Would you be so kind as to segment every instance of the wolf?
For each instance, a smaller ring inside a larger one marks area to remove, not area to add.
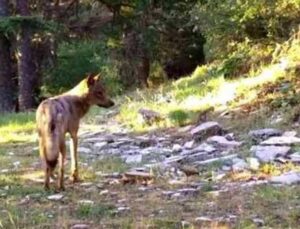
[[[66,132],[70,134],[71,171],[70,179],[73,183],[79,181],[78,164],[78,155],[77,151],[78,139],[77,135],[79,127],[80,120],[88,111],[92,105],[97,105],[106,108],[112,107],[114,103],[108,96],[99,74],[89,74],[79,84],[72,89],[60,95],[44,100],[38,107],[36,113],[36,119],[39,142],[39,148],[40,156],[43,162],[44,172],[45,175],[44,184],[45,191],[49,189],[49,185],[50,177],[53,177],[53,172],[57,164],[59,165],[57,183],[57,191],[64,191],[64,163],[66,155],[66,147],[65,140]]]

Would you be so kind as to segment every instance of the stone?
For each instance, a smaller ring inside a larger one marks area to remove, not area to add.
[[[181,194],[180,195],[187,197],[192,197],[190,196],[194,197],[198,195],[199,191],[199,189],[191,188],[184,188],[182,189],[178,189],[177,192]]]
[[[234,147],[238,147],[242,145],[242,143],[237,141],[231,141],[227,140],[224,136],[213,136],[207,139],[208,144],[209,143],[216,144],[217,146],[224,147],[232,148]]]
[[[206,143],[203,143],[197,147],[193,149],[193,153],[195,150],[196,152],[200,151],[204,151],[208,153],[211,153],[216,151],[216,148],[215,147],[211,145]]]
[[[230,160],[237,157],[239,155],[235,154],[230,154],[232,155],[221,156],[223,157],[214,158],[203,161],[196,162],[195,164],[202,165],[204,165],[212,163],[217,161],[221,161]]]
[[[90,228],[90,226],[86,224],[76,224],[72,226],[71,229],[86,229]]]
[[[272,137],[262,142],[261,145],[281,145],[279,146],[286,145],[300,145],[300,138],[296,137],[288,136],[280,136],[278,137]]]
[[[87,205],[93,205],[94,203],[94,201],[90,200],[80,200],[79,199],[78,204]]]
[[[49,200],[58,201],[62,199],[63,199],[64,195],[62,194],[53,194],[55,195],[51,195],[46,198]]]
[[[194,220],[199,223],[199,222],[203,223],[204,222],[212,222],[213,220],[211,218],[203,216],[199,217],[198,217]]]
[[[258,141],[265,140],[271,137],[276,136],[281,136],[283,132],[277,129],[269,128],[264,128],[266,129],[262,129],[254,130],[250,131],[249,134],[253,139],[254,140]]]
[[[94,148],[98,149],[96,150],[101,150],[102,149],[109,144],[107,143],[109,142],[103,141],[105,142],[98,142],[94,144]]]
[[[297,153],[294,153],[290,155],[289,156],[289,157],[291,161],[296,163],[300,163],[300,153],[299,152],[295,152]]]
[[[178,144],[174,144],[172,148],[172,151],[176,153],[176,152],[180,152],[182,150],[182,146]]]
[[[263,219],[258,218],[255,218],[251,220],[256,224],[257,227],[261,227],[265,225],[263,224],[265,224]]]
[[[85,183],[81,183],[80,186],[83,187],[90,187],[94,184],[91,182],[83,182]]]
[[[78,147],[77,151],[80,153],[88,154],[92,153],[92,150],[88,148],[84,147]]]
[[[235,171],[242,171],[248,168],[249,166],[246,162],[245,160],[238,158],[233,158],[232,163],[233,161],[232,170]]]
[[[229,133],[224,136],[228,141],[234,141],[235,140],[234,135],[234,133]]]
[[[122,213],[130,210],[130,207],[122,206],[117,208],[117,213]]]
[[[184,156],[172,156],[168,158],[164,161],[164,164],[169,164],[176,163],[181,161],[186,157]]]
[[[184,161],[189,162],[201,161],[207,159],[207,152],[201,152],[193,154],[187,156]]]
[[[296,184],[300,183],[300,172],[289,172],[278,176],[274,176],[270,178],[270,181],[273,183],[287,185]]]
[[[284,156],[290,152],[291,148],[292,147],[286,146],[262,146],[258,145],[260,146],[252,146],[250,150],[260,161],[265,162],[269,162],[273,161],[276,157],[280,156]]]
[[[183,147],[186,149],[192,149],[195,143],[195,141],[193,140],[186,142]]]
[[[202,139],[211,136],[216,135],[220,135],[224,132],[221,127],[217,122],[212,122],[206,122],[199,125],[192,129],[190,132],[196,139]]]
[[[109,194],[109,190],[105,189],[107,190],[103,190],[98,194],[102,195],[106,195]]]
[[[136,154],[138,155],[130,155],[126,157],[125,163],[130,164],[137,164],[142,162],[142,155],[140,154]]]
[[[258,159],[253,157],[249,157],[251,158],[247,158],[247,161],[250,169],[255,171],[259,169],[260,163]]]
[[[297,133],[296,131],[287,131],[285,132],[284,132],[282,136],[289,137],[296,137]]]

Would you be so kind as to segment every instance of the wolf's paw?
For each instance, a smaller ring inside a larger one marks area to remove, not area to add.
[[[78,175],[74,175],[70,176],[70,181],[73,183],[78,183],[82,181],[79,177]]]

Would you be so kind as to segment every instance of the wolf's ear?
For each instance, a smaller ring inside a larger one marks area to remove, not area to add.
[[[87,78],[87,86],[89,87],[94,85],[95,84],[95,80],[93,75],[91,74],[89,74]]]
[[[99,72],[98,74],[97,74],[93,77],[95,81],[99,81],[101,77]]]

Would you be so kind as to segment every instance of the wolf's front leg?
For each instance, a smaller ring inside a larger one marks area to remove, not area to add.
[[[77,134],[71,134],[70,144],[71,158],[71,174],[70,178],[73,183],[78,182],[80,181],[78,171],[78,156],[77,151],[78,141]]]

